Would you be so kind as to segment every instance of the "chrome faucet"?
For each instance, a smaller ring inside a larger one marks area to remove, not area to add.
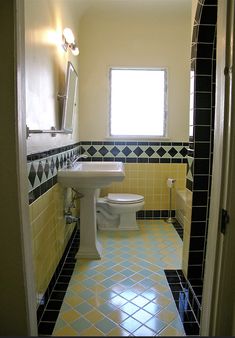
[[[69,170],[69,168],[73,168],[75,164],[79,159],[83,158],[87,158],[88,156],[84,154],[80,154],[82,155],[75,155],[70,159],[69,157],[66,162],[66,166]]]

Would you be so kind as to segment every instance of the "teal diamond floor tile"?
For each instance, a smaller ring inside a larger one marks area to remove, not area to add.
[[[93,309],[91,305],[86,302],[85,302],[83,303],[82,303],[76,306],[75,308],[79,313],[84,314],[88,313],[89,312]]]
[[[91,327],[91,323],[84,318],[79,318],[79,319],[72,323],[71,325],[78,333],[81,332],[86,329],[90,327]]]
[[[109,288],[115,284],[117,283],[111,279],[113,278],[109,278],[107,279],[106,279],[100,283],[107,288]]]
[[[131,317],[128,318],[121,323],[120,326],[121,326],[125,329],[131,333],[137,330],[142,324],[138,321]]]
[[[116,327],[116,324],[112,321],[107,318],[105,318],[103,319],[95,324],[95,325],[99,330],[105,334],[107,334],[113,329]]]
[[[108,277],[111,277],[112,276],[116,273],[115,270],[111,269],[108,269],[104,271],[103,270],[103,274]]]
[[[132,335],[138,337],[144,336],[142,337],[148,337],[148,336],[150,337],[155,336],[155,332],[154,332],[150,329],[147,327],[143,325],[144,326],[142,326],[138,329],[135,331],[134,331]]]
[[[145,323],[145,327],[146,326],[155,332],[156,335],[159,331],[160,331],[165,327],[168,325],[164,322],[155,317],[154,317],[152,318],[148,321]]]
[[[143,279],[145,280],[140,281],[140,285],[141,284],[144,286],[149,288],[153,286],[155,283],[154,281],[148,278]]]
[[[88,279],[83,281],[83,285],[88,288],[91,287],[95,286],[97,283],[95,280],[91,279]]]
[[[149,304],[149,300],[140,295],[138,296],[131,300],[133,301],[130,301],[139,307],[141,307],[145,306],[148,302]]]
[[[155,302],[151,302],[149,303],[145,306],[142,308],[146,311],[152,314],[153,315],[154,315],[160,311],[163,307],[159,304],[153,303]]]
[[[102,313],[106,315],[111,314],[109,313],[113,311],[117,308],[116,307],[109,303],[105,303],[103,304],[99,306],[98,305],[98,310]]]
[[[135,282],[129,278],[126,279],[120,282],[120,284],[126,287],[130,287],[134,285],[135,284],[137,283]]]
[[[111,299],[116,296],[117,296],[117,293],[116,293],[110,289],[109,289],[107,290],[106,290],[100,293],[99,296],[107,300]]]
[[[134,271],[128,269],[124,269],[123,271],[122,269],[122,274],[126,276],[127,277],[128,277],[134,274]]]
[[[83,290],[85,291],[81,291],[79,294],[79,296],[85,300],[90,299],[88,298],[94,297],[94,292],[93,292],[89,290]]]
[[[117,335],[121,336],[129,334],[131,336],[146,336],[161,335],[161,332],[173,332],[185,334],[175,303],[165,276],[164,269],[181,269],[181,262],[182,242],[172,225],[166,223],[160,220],[148,221],[138,221],[140,225],[140,230],[131,232],[123,231],[119,232],[103,231],[97,233],[103,249],[101,260],[78,260],[71,278],[55,328],[60,332],[70,332],[61,316],[68,310],[73,310],[71,304],[76,303],[73,299],[80,298],[86,300],[73,308],[82,316],[70,326],[71,330],[75,330],[78,336],[85,334],[90,335]],[[177,318],[171,322],[171,331],[165,327],[164,316],[159,313],[164,310],[177,314]],[[123,275],[123,279],[118,278]],[[89,314],[88,318],[84,317]],[[98,314],[102,314],[103,318]]]
[[[128,267],[134,264],[129,261],[125,261],[121,263],[121,266]]]
[[[120,307],[120,311],[121,310],[125,312],[130,315],[131,315],[138,311],[139,309],[139,307],[133,304],[128,302],[129,303],[127,303]]]
[[[139,310],[132,315],[133,318],[137,320],[143,324],[149,320],[151,318],[152,318],[153,315],[146,311],[142,309]]]
[[[123,292],[121,292],[120,296],[121,296],[129,301],[133,299],[137,296],[137,293],[132,291],[133,290],[127,290]]]

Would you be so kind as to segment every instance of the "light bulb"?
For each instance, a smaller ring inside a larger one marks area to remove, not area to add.
[[[74,47],[76,48],[71,49],[74,56],[75,54],[75,56],[79,55],[79,51],[78,47]]]
[[[71,29],[70,28],[66,28],[63,30],[63,34],[67,43],[69,44],[73,44],[75,40],[74,35]]]

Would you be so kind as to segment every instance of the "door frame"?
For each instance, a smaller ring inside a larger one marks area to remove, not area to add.
[[[234,171],[235,161],[233,154],[235,154],[235,132],[234,134],[235,122],[235,102],[234,98],[235,92],[233,81],[235,76],[235,72],[232,66],[234,62],[234,10],[235,8],[233,0],[218,0],[217,40],[217,49],[216,92],[216,100],[215,117],[213,163],[211,199],[208,230],[208,234],[203,292],[202,307],[201,330],[200,334],[204,336],[215,335],[230,335],[234,332],[233,303],[235,296],[232,295],[234,277],[235,259],[234,244],[235,242],[235,216],[232,204],[235,187],[235,178],[233,174]],[[222,208],[228,211],[230,215],[230,220],[225,235],[220,232],[221,212]]]
[[[16,74],[16,127],[15,129],[17,141],[18,167],[18,176],[19,192],[18,196],[19,200],[19,215],[22,238],[22,262],[24,277],[26,304],[26,320],[28,328],[28,335],[34,336],[38,335],[37,327],[36,306],[36,293],[33,262],[32,241],[31,231],[28,202],[28,185],[27,164],[26,160],[27,156],[26,141],[26,103],[25,80],[25,32],[24,9],[25,0],[15,0],[15,30],[16,66],[15,70]]]

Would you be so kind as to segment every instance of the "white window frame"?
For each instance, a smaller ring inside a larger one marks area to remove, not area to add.
[[[154,68],[144,67],[139,68],[137,67],[110,67],[109,70],[109,123],[108,138],[112,138],[112,139],[116,138],[119,139],[123,138],[140,139],[167,139],[168,111],[168,69],[164,67],[158,67]],[[142,70],[149,71],[147,70],[154,71],[163,71],[164,73],[164,113],[163,120],[164,118],[163,127],[163,135],[131,135],[112,135],[111,132],[111,96],[112,76],[112,70]]]

